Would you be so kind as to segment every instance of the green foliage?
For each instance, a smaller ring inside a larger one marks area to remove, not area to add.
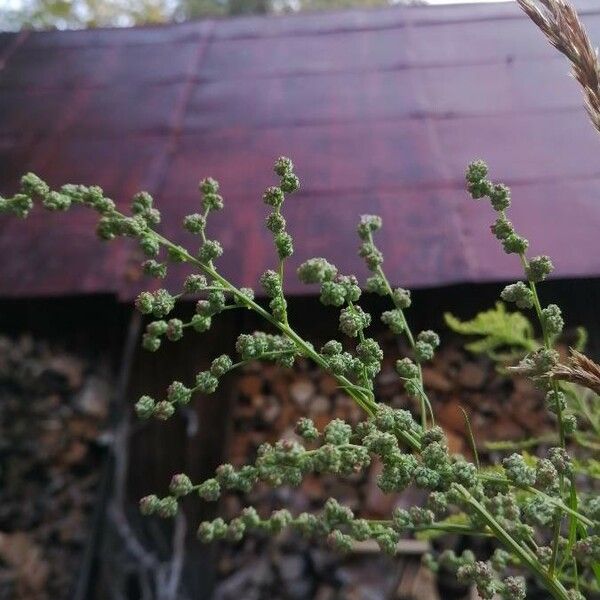
[[[497,302],[494,308],[477,314],[474,318],[468,321],[462,321],[450,313],[445,313],[444,318],[447,325],[454,332],[467,336],[477,336],[481,337],[475,341],[465,344],[465,348],[474,353],[484,353],[496,360],[504,360],[523,355],[538,348],[539,344],[535,339],[532,323],[520,312],[508,312],[503,302]]]
[[[171,263],[185,263],[191,272],[179,292],[161,288],[143,292],[136,299],[136,309],[150,317],[141,344],[153,352],[166,340],[173,343],[192,333],[202,334],[224,310],[249,309],[262,317],[270,330],[239,334],[236,345],[237,363],[228,353],[215,357],[209,369],[198,372],[193,382],[172,382],[161,399],[143,395],[134,406],[140,419],[168,420],[198,395],[214,394],[224,376],[250,361],[270,361],[289,369],[299,356],[312,361],[335,377],[339,386],[364,410],[365,420],[353,427],[337,418],[319,430],[311,420],[302,418],[295,429],[299,437],[260,446],[255,463],[238,468],[224,463],[205,481],[195,482],[184,472],[174,476],[166,496],[148,495],[140,501],[142,513],[171,519],[179,510],[181,499],[190,496],[213,502],[229,492],[249,493],[258,482],[272,486],[298,486],[309,473],[327,473],[347,478],[377,461],[382,465],[377,484],[384,494],[399,494],[408,487],[420,488],[427,495],[427,504],[396,510],[386,519],[371,522],[330,498],[319,515],[304,513],[294,516],[286,508],[261,516],[250,506],[228,524],[219,518],[199,525],[198,537],[206,542],[224,538],[236,542],[255,531],[276,534],[288,526],[307,536],[323,538],[338,551],[350,551],[355,541],[375,540],[383,552],[394,554],[401,534],[422,532],[493,536],[504,549],[504,556],[496,553],[486,561],[477,561],[472,554],[431,556],[427,561],[434,570],[441,565],[453,569],[460,580],[474,583],[482,597],[525,598],[524,580],[505,570],[517,566],[535,576],[555,600],[573,600],[572,582],[593,589],[598,566],[597,538],[600,527],[600,507],[573,476],[595,480],[598,465],[585,454],[594,441],[576,429],[578,416],[587,412],[595,419],[594,406],[569,388],[561,389],[547,374],[558,362],[553,342],[563,323],[557,305],[540,306],[536,285],[549,272],[551,261],[537,257],[532,267],[511,224],[510,251],[519,254],[527,283],[519,282],[504,289],[506,298],[535,310],[544,342],[536,342],[530,321],[520,313],[508,313],[502,303],[464,323],[446,314],[447,324],[457,332],[480,337],[468,349],[498,357],[502,350],[526,354],[519,367],[532,375],[547,394],[547,408],[556,418],[558,428],[551,448],[541,456],[515,452],[490,469],[450,452],[443,431],[434,424],[433,408],[424,387],[421,364],[432,359],[441,339],[431,329],[414,334],[405,315],[411,304],[409,292],[392,288],[383,269],[383,255],[374,238],[383,221],[373,214],[360,218],[358,252],[371,272],[367,288],[387,298],[390,307],[379,316],[392,332],[407,339],[411,354],[395,360],[399,382],[418,405],[417,416],[376,402],[374,380],[384,360],[382,348],[367,334],[373,317],[358,304],[362,294],[357,277],[343,274],[321,256],[304,261],[297,272],[303,281],[321,286],[320,302],[336,308],[342,338],[327,341],[319,351],[289,324],[282,272],[294,245],[281,212],[290,195],[300,186],[289,158],[279,158],[273,168],[280,181],[262,196],[270,212],[266,224],[273,235],[275,263],[259,280],[267,299],[257,302],[251,289],[238,288],[219,272],[218,259],[226,249],[207,236],[211,213],[224,208],[217,182],[208,178],[200,184],[202,213],[186,217],[182,225],[200,240],[200,251],[195,255],[156,232],[161,216],[147,192],[134,196],[130,216],[120,213],[99,187],[66,185],[55,191],[33,174],[26,175],[16,196],[0,199],[0,212],[25,218],[37,201],[54,213],[83,204],[99,214],[98,233],[103,240],[132,237],[152,259],[144,262],[145,273],[163,280]],[[467,170],[467,186],[477,198],[487,195],[504,224],[511,191],[487,179],[487,166],[479,160]],[[178,302],[191,294],[200,298],[188,320],[169,317]],[[567,451],[567,435],[585,450],[573,460]]]

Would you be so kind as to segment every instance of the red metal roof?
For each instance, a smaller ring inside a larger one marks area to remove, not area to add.
[[[533,252],[554,254],[558,276],[597,276],[600,272],[600,157],[600,139],[587,122],[578,85],[567,76],[567,64],[513,4],[410,8],[200,22],[154,28],[10,34],[0,35],[0,192],[14,192],[20,174],[31,169],[57,185],[65,182],[97,183],[123,205],[139,188],[153,192],[164,215],[164,231],[181,241],[195,241],[178,226],[182,217],[198,208],[197,181],[208,174],[220,180],[227,207],[209,223],[212,232],[223,241],[227,252],[220,260],[225,272],[242,285],[254,285],[260,272],[273,264],[272,242],[262,226],[266,210],[259,199],[264,188],[274,182],[271,164],[280,153],[291,156],[303,181],[302,192],[290,198],[285,208],[296,243],[295,265],[309,256],[325,255],[347,272],[357,267],[355,226],[359,213],[382,213],[386,224],[379,240],[393,282],[411,287],[508,278],[520,273],[517,262],[503,254],[489,233],[491,210],[466,198],[462,177],[468,160],[483,156],[491,165],[494,177],[513,185],[512,221],[531,239]],[[120,243],[107,245],[94,241],[93,216],[77,210],[67,215],[34,214],[26,223],[0,218],[0,297],[106,292],[129,298],[140,284],[131,281],[130,250]],[[578,4],[593,39],[600,40],[600,11],[592,0]],[[291,275],[287,288],[297,294],[305,291]]]

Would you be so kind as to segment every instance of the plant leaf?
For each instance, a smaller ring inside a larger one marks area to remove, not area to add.
[[[468,321],[461,321],[450,313],[445,313],[444,317],[447,325],[453,331],[462,335],[480,336],[480,339],[467,343],[464,348],[474,353],[484,353],[493,358],[498,356],[498,351],[502,349],[511,353],[517,353],[522,356],[524,352],[534,351],[539,345],[534,336],[533,327],[528,319],[520,312],[507,312],[505,305],[501,302],[497,302],[494,308],[477,314],[474,318]]]

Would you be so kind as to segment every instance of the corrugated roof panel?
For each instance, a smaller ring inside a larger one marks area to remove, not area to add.
[[[307,291],[293,277],[293,265],[312,255],[327,255],[345,272],[357,268],[355,224],[361,212],[383,212],[386,224],[379,238],[393,282],[409,286],[509,278],[521,273],[517,262],[505,256],[489,233],[490,210],[466,198],[462,174],[469,159],[486,157],[495,176],[514,185],[512,220],[532,241],[532,251],[553,253],[559,276],[596,276],[600,271],[598,232],[600,209],[595,192],[600,175],[599,140],[586,118],[577,84],[567,76],[568,66],[514,5],[496,5],[405,8],[201,22],[162,27],[0,35],[0,190],[6,194],[16,190],[19,174],[33,169],[56,185],[66,182],[99,184],[124,207],[136,190],[146,189],[155,195],[164,217],[163,229],[177,240],[196,242],[179,227],[183,216],[198,209],[197,181],[208,174],[221,180],[227,210],[211,219],[210,232],[224,242],[223,269],[241,285],[254,285],[262,269],[273,265],[272,239],[262,227],[266,211],[259,197],[275,180],[271,170],[274,158],[283,153],[294,158],[303,189],[285,205],[290,229],[296,236],[296,256],[289,262],[287,289],[294,294]],[[0,255],[11,258],[0,263],[0,296],[111,292],[128,299],[139,289],[140,281],[131,277],[130,248],[121,244],[103,245],[93,240],[92,217],[79,211],[68,215],[37,215],[26,223],[0,218]],[[600,40],[600,11],[592,0],[582,1],[583,19]],[[180,270],[174,269],[170,285],[177,285]]]

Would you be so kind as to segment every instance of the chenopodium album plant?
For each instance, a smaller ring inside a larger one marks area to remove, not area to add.
[[[272,486],[298,486],[307,473],[351,474],[366,468],[375,459],[383,465],[377,484],[385,493],[396,494],[413,485],[427,493],[425,504],[395,511],[386,520],[368,521],[330,497],[320,514],[292,514],[284,508],[263,516],[250,506],[227,524],[220,518],[199,524],[198,537],[205,542],[226,538],[236,542],[255,531],[273,534],[290,527],[309,537],[323,537],[339,551],[351,550],[354,541],[375,540],[384,552],[394,554],[402,534],[426,531],[495,537],[499,546],[487,560],[478,560],[470,550],[458,555],[450,551],[425,558],[432,568],[452,569],[461,581],[475,583],[482,598],[526,598],[526,574],[535,577],[554,599],[576,600],[600,588],[600,498],[587,492],[589,484],[574,477],[580,472],[566,447],[579,426],[573,413],[569,411],[560,378],[552,375],[559,366],[554,344],[564,325],[557,305],[541,306],[536,287],[553,271],[548,256],[527,257],[528,243],[509,222],[510,190],[489,180],[487,166],[481,161],[473,162],[466,171],[467,189],[474,199],[488,198],[497,216],[491,230],[508,254],[514,254],[523,266],[523,280],[506,286],[501,295],[504,301],[535,312],[542,335],[542,346],[527,354],[520,366],[545,389],[548,410],[556,416],[557,442],[538,458],[513,453],[494,468],[480,466],[475,449],[475,462],[449,452],[443,430],[435,424],[435,415],[423,384],[422,365],[431,360],[441,340],[430,329],[413,334],[405,314],[411,303],[410,291],[392,287],[383,269],[383,256],[376,244],[376,234],[383,224],[377,215],[363,215],[358,225],[359,252],[371,273],[363,289],[389,299],[389,308],[379,317],[393,333],[407,338],[412,356],[399,358],[395,364],[400,383],[419,408],[417,419],[407,410],[394,409],[376,400],[373,383],[384,356],[378,342],[367,334],[373,317],[358,304],[363,292],[355,275],[343,274],[324,258],[311,258],[298,267],[298,277],[307,284],[320,284],[320,302],[338,308],[341,339],[332,339],[318,349],[300,336],[289,322],[283,284],[284,267],[294,248],[282,210],[285,199],[300,187],[290,159],[281,157],[274,163],[279,185],[267,188],[262,200],[271,208],[265,224],[272,234],[278,260],[275,270],[267,270],[259,281],[269,305],[256,301],[252,289],[237,287],[219,272],[217,262],[223,251],[219,241],[207,237],[210,214],[224,207],[217,182],[207,178],[200,183],[202,212],[185,217],[183,227],[199,238],[199,251],[191,251],[166,239],[155,230],[161,219],[148,192],[134,196],[130,216],[122,214],[100,188],[69,184],[55,191],[34,174],[24,175],[18,194],[0,201],[0,211],[25,217],[38,199],[48,210],[63,211],[79,203],[99,212],[98,235],[106,241],[123,236],[136,238],[147,258],[143,265],[145,273],[160,279],[166,276],[169,261],[189,264],[191,272],[178,294],[162,289],[140,293],[136,301],[137,310],[152,317],[143,336],[143,348],[156,352],[164,338],[177,342],[187,330],[204,333],[220,313],[235,308],[251,309],[263,318],[270,332],[241,333],[235,347],[236,358],[226,354],[214,358],[209,370],[198,373],[194,382],[172,382],[161,399],[143,395],[134,406],[140,418],[168,419],[197,394],[213,394],[223,376],[250,361],[271,361],[288,369],[299,356],[310,360],[330,373],[363,410],[365,419],[354,427],[336,418],[320,432],[308,417],[296,423],[297,438],[261,445],[255,463],[239,468],[223,463],[207,481],[194,482],[184,473],[173,476],[167,496],[147,495],[140,503],[143,514],[173,518],[183,497],[194,495],[205,501],[217,501],[228,490],[247,492],[259,481]],[[169,317],[179,299],[187,295],[201,296],[189,321]]]

